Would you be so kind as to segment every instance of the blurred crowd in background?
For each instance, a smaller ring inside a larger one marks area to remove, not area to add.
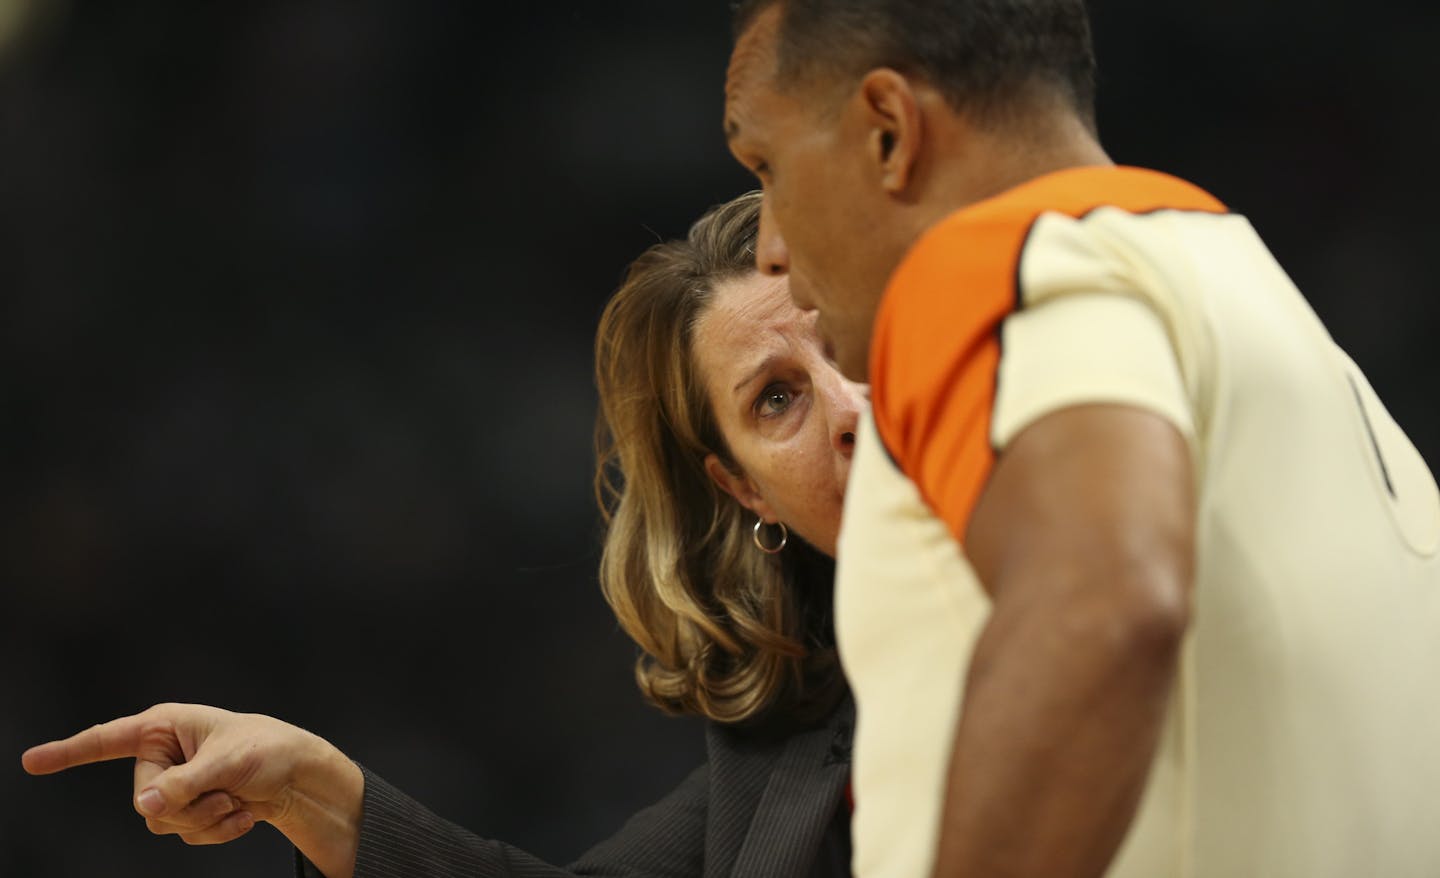
[[[35,780],[18,767],[23,748],[162,701],[194,701],[278,716],[313,730],[459,824],[565,862],[667,790],[704,756],[698,723],[664,718],[641,701],[630,676],[635,649],[618,630],[595,585],[601,527],[590,486],[595,402],[590,363],[594,323],[630,259],[655,240],[680,236],[703,210],[754,185],[727,153],[720,125],[730,24],[724,0],[504,4],[306,0],[213,4],[163,0],[0,0],[0,749],[0,876],[288,875],[288,845],[267,829],[217,851],[150,836],[130,807],[130,765],[117,763]],[[1187,176],[1249,217],[1430,462],[1440,465],[1440,266],[1434,256],[1440,6],[1416,3],[1101,0],[1092,4],[1100,66],[1100,133],[1115,160]]]

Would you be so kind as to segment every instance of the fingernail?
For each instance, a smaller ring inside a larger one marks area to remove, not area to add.
[[[148,816],[155,816],[161,813],[164,809],[165,802],[163,797],[158,790],[151,788],[141,792],[137,798],[137,806],[140,812]]]
[[[242,833],[248,832],[254,825],[254,817],[248,812],[242,812],[238,817],[238,831]]]

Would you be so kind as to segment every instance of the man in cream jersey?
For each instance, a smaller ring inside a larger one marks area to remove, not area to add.
[[[1082,0],[750,0],[740,3],[725,96],[730,149],[766,190],[757,265],[788,277],[799,305],[815,308],[842,370],[871,383],[873,416],[861,426],[840,539],[836,615],[841,656],[856,695],[854,870],[860,878],[926,876],[1440,876],[1440,495],[1429,469],[1349,358],[1339,349],[1245,219],[1196,186],[1161,173],[1113,165],[1095,135],[1090,32]]]

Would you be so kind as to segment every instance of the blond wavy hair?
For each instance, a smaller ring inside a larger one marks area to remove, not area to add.
[[[635,676],[644,696],[667,713],[699,715],[726,724],[756,722],[782,714],[788,720],[812,719],[830,708],[843,687],[834,652],[830,615],[834,562],[795,537],[780,555],[765,555],[751,542],[755,516],[714,484],[702,462],[712,452],[733,472],[740,473],[713,416],[692,348],[694,330],[719,284],[752,274],[761,195],[752,192],[710,210],[692,226],[686,239],[656,244],[635,260],[605,309],[597,329],[595,373],[601,403],[596,435],[596,494],[607,526],[599,578],[604,595],[623,628],[641,649]]]

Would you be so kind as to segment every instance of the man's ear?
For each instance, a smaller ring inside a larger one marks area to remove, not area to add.
[[[856,94],[865,123],[867,157],[878,174],[885,190],[893,194],[901,193],[909,186],[921,151],[925,132],[919,98],[910,82],[904,75],[890,68],[876,68],[865,75]]]
[[[770,524],[778,523],[778,518],[748,477],[731,471],[715,453],[709,453],[704,460],[704,467],[707,474],[714,483],[743,506]]]

